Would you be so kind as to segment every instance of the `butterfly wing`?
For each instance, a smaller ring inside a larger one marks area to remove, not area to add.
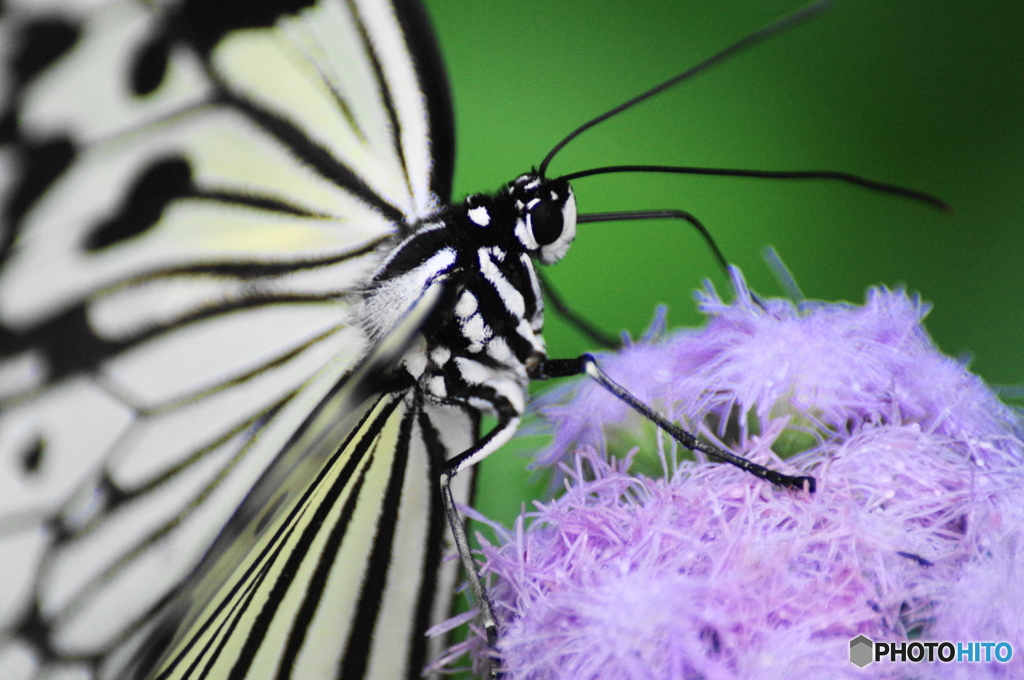
[[[3,203],[0,283],[0,571],[5,577],[0,606],[0,676],[19,679],[58,669],[96,676],[192,571],[241,502],[307,418],[368,351],[366,336],[351,320],[358,289],[404,225],[435,210],[451,180],[451,131],[443,72],[416,4],[378,2],[70,2],[5,2],[0,41],[5,46],[7,109],[0,124]]]
[[[431,439],[423,430],[421,406],[398,394],[376,394],[345,413],[359,418],[352,428],[345,418],[347,438],[319,464],[311,485],[286,483],[268,498],[266,516],[257,513],[237,542],[253,549],[237,551],[241,559],[216,559],[217,566],[230,568],[230,573],[213,573],[188,599],[204,605],[187,611],[163,661],[149,678],[245,678],[417,678],[422,671],[428,641],[422,636],[436,603],[434,588],[420,588],[423,581],[436,581],[436,573],[408,574],[410,564],[438,567],[445,524],[431,521],[435,481],[444,452],[423,446]],[[305,480],[310,471],[302,464],[293,474]]]
[[[303,424],[247,498],[202,563],[148,630],[137,636],[142,643],[133,676],[163,680],[210,677],[281,678],[420,678],[425,661],[440,650],[429,650],[423,630],[448,611],[455,562],[441,568],[441,547],[447,531],[438,481],[445,459],[470,447],[477,427],[473,412],[425,403],[419,390],[380,390],[381,378],[408,347],[427,316],[434,311],[442,284],[434,285],[352,375],[346,376]],[[469,494],[463,482],[462,499]]]

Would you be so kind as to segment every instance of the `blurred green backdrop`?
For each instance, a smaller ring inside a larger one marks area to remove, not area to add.
[[[779,292],[761,257],[765,245],[775,246],[809,298],[861,301],[870,284],[904,285],[935,305],[927,325],[940,347],[951,355],[973,355],[972,369],[993,384],[1024,384],[1024,111],[1024,1],[841,0],[823,16],[597,128],[570,145],[551,167],[554,174],[605,164],[648,163],[775,169],[836,169],[932,192],[955,206],[952,214],[834,183],[644,176],[583,179],[574,185],[581,211],[676,207],[691,211],[706,223],[729,258],[763,295]],[[577,124],[689,66],[802,4],[784,0],[733,0],[713,2],[598,0],[427,0],[449,71],[456,106],[458,141],[456,195],[492,189],[538,163],[550,147]],[[658,303],[669,303],[671,325],[699,324],[691,293],[708,276],[722,289],[724,281],[698,237],[677,223],[650,223],[584,225],[568,258],[548,273],[572,305],[611,331],[643,332]],[[484,463],[480,508],[505,522],[519,509],[515,486],[525,479],[522,460],[506,450]],[[550,315],[546,334],[552,356],[573,356],[588,348],[587,342]]]

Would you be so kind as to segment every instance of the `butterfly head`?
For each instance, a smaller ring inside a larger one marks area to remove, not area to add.
[[[524,249],[545,264],[555,263],[565,255],[576,233],[577,216],[575,199],[569,183],[563,179],[546,180],[532,172],[516,178],[508,187],[517,212],[515,236]]]

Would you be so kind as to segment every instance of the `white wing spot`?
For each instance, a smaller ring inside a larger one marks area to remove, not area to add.
[[[485,323],[483,317],[479,314],[475,314],[460,323],[460,327],[464,336],[470,343],[469,351],[473,352],[477,352],[481,351],[492,336],[492,331]]]
[[[499,377],[493,369],[483,365],[475,360],[463,357],[457,357],[455,360],[460,376],[466,383],[473,385],[479,385],[492,384]]]
[[[500,363],[505,364],[510,364],[514,359],[512,352],[506,341],[501,337],[495,337],[487,345],[487,354]]]
[[[432,349],[430,356],[431,361],[437,366],[442,366],[448,362],[451,356],[451,351],[446,347],[440,346]]]
[[[455,307],[455,312],[458,317],[462,319],[470,318],[478,309],[478,302],[476,296],[472,293],[468,291],[464,291],[460,296]]]
[[[482,206],[478,206],[469,210],[468,215],[469,219],[475,224],[481,227],[485,227],[489,225],[491,221],[489,213],[486,207]]]
[[[430,394],[439,398],[443,398],[447,397],[447,393],[445,381],[442,376],[434,376],[429,379],[427,387]]]

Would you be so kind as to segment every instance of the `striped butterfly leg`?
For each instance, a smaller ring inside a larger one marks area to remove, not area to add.
[[[498,638],[498,628],[493,604],[488,596],[477,567],[472,556],[464,523],[460,519],[451,488],[452,480],[459,471],[476,464],[501,447],[513,436],[518,428],[522,415],[512,402],[491,386],[476,385],[469,388],[473,400],[482,400],[492,405],[499,422],[472,447],[464,452],[449,459],[442,471],[440,482],[445,511],[474,599],[480,610],[481,622],[486,633],[489,647],[494,651]],[[488,673],[491,679],[500,677],[499,661],[496,656],[491,656]]]
[[[719,461],[731,464],[747,472],[778,486],[804,490],[813,493],[817,487],[815,477],[786,475],[724,450],[708,442],[700,441],[696,436],[672,423],[659,414],[605,374],[591,354],[584,354],[574,359],[545,360],[530,377],[537,379],[568,377],[584,374],[593,379],[605,389],[652,422],[688,449],[701,452]]]

